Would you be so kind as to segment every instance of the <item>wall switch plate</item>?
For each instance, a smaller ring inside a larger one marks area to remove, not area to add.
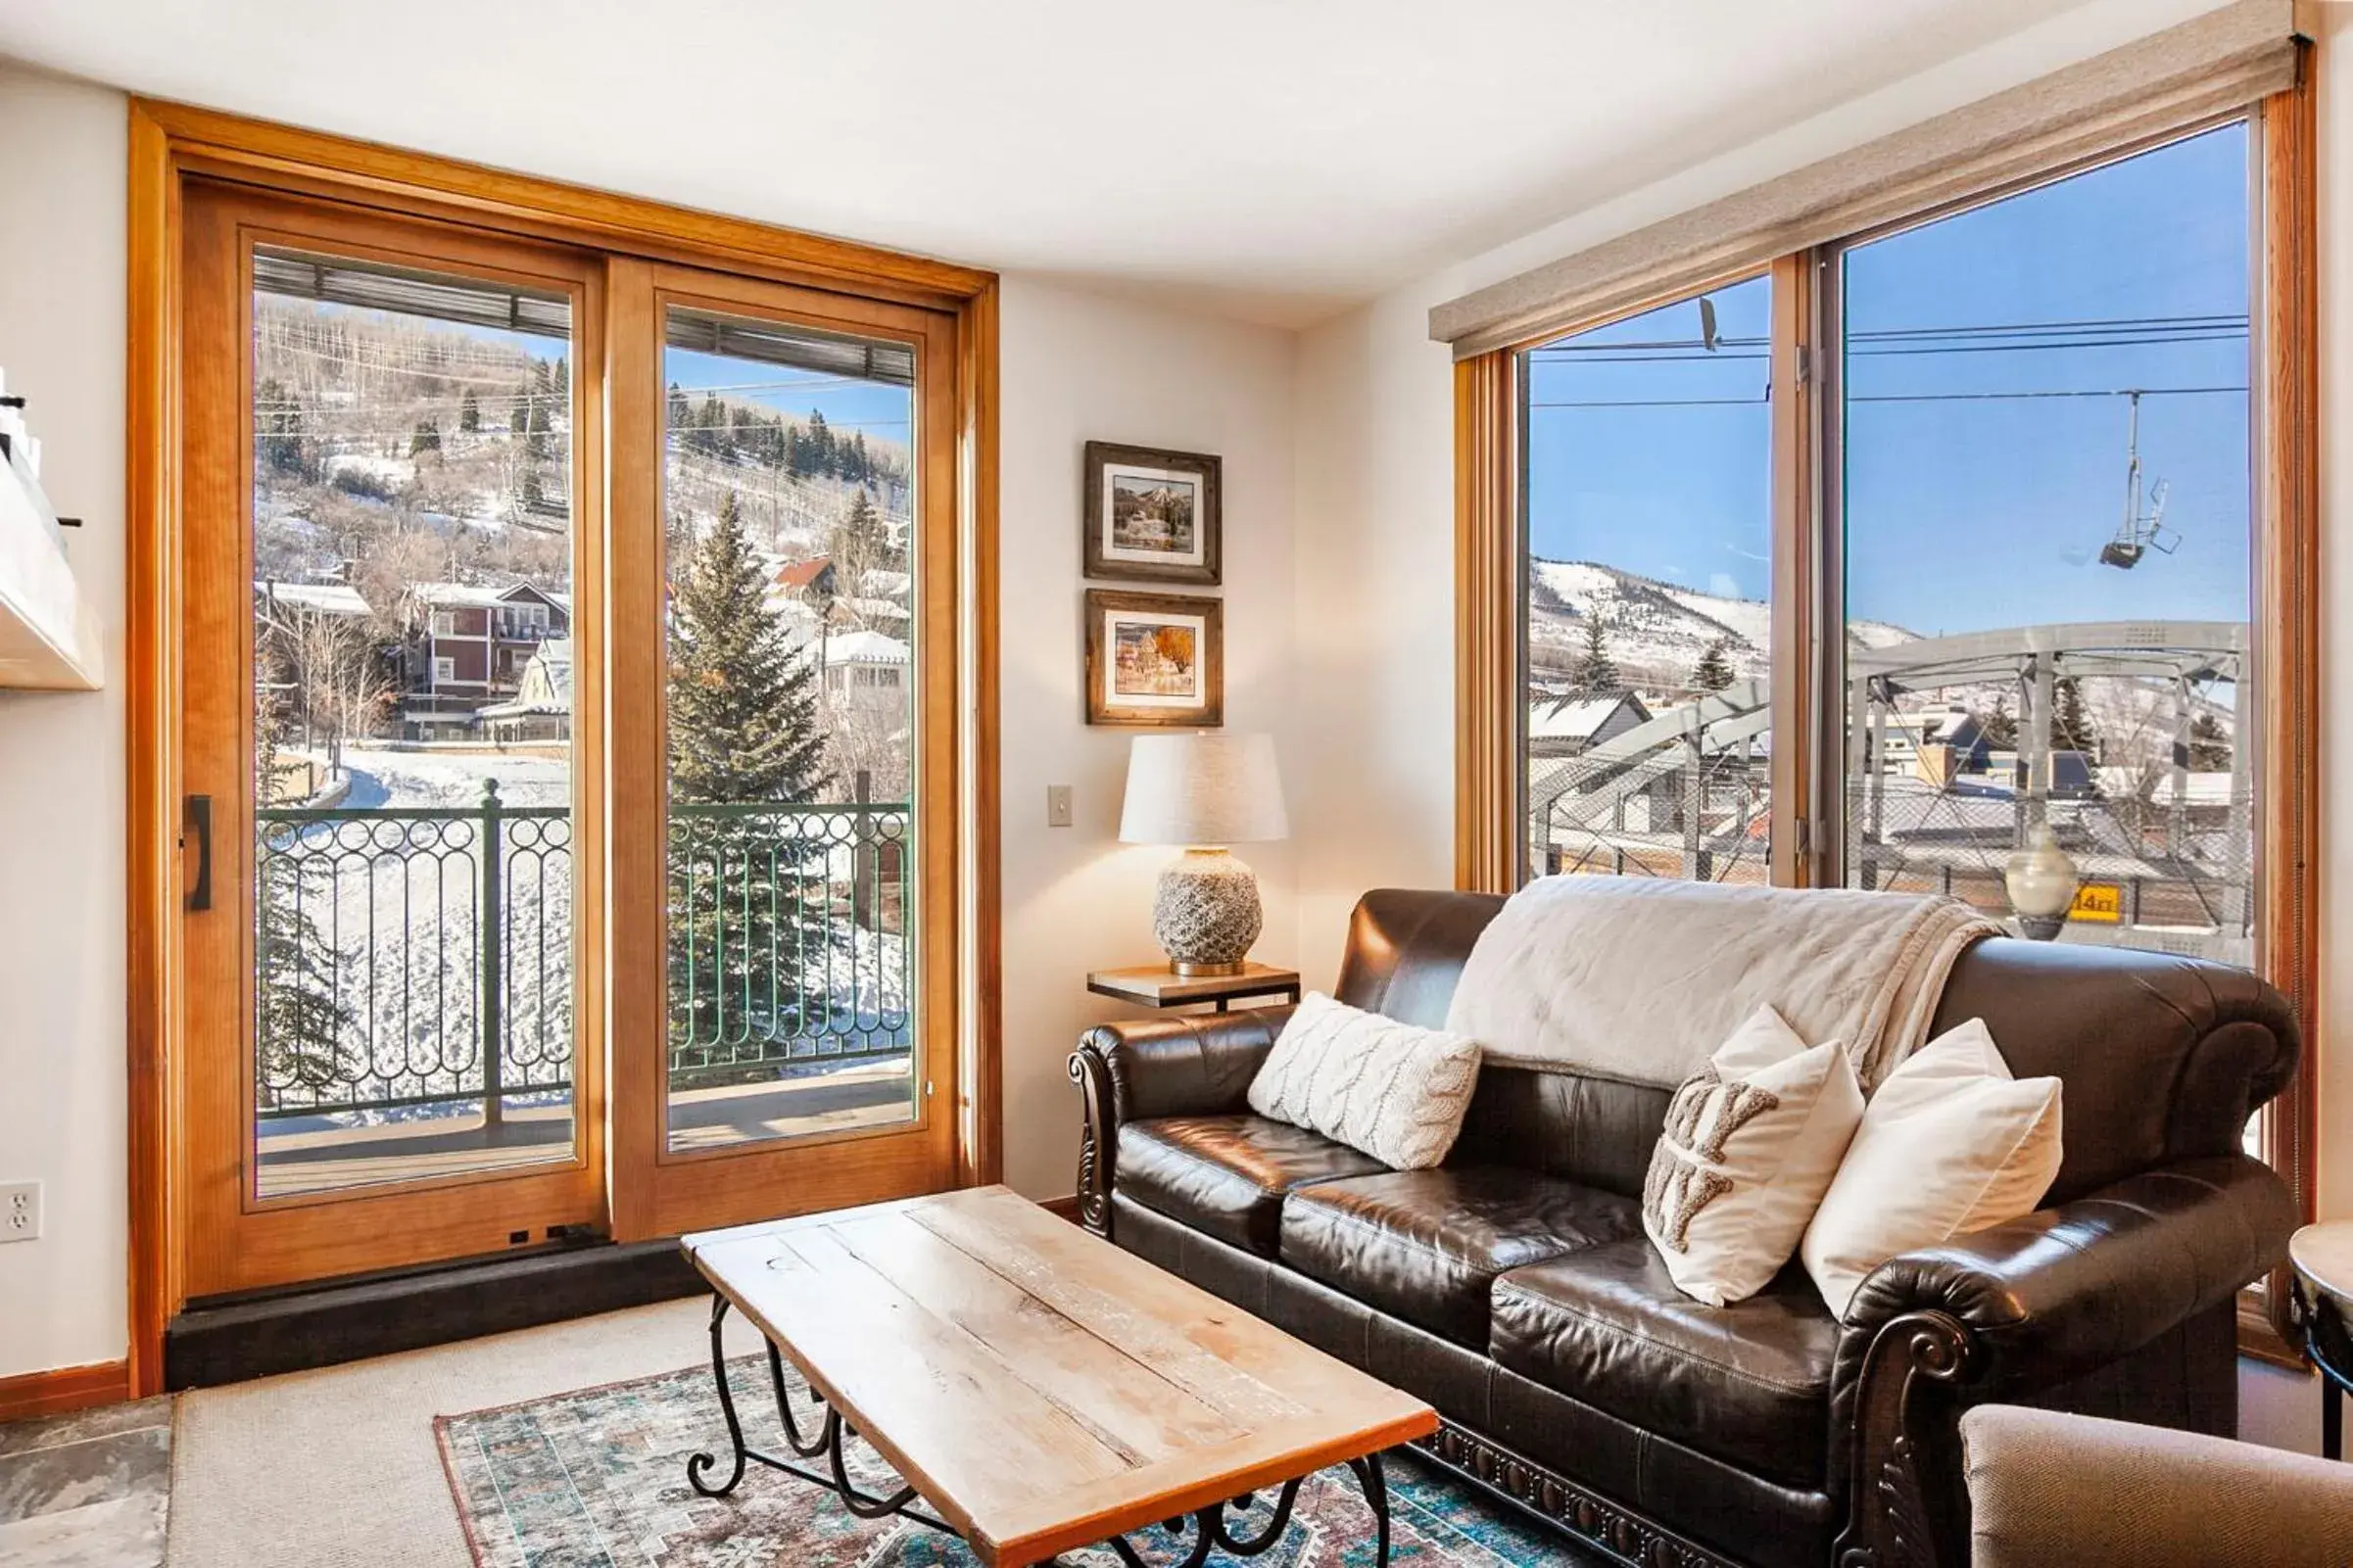
[[[40,1238],[42,1227],[41,1184],[37,1181],[0,1184],[0,1243],[34,1240]]]
[[[1047,826],[1065,828],[1073,826],[1073,790],[1070,784],[1050,784],[1047,789]]]

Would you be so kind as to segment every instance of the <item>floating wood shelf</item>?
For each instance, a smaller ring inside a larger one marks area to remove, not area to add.
[[[97,615],[79,587],[69,564],[58,519],[14,443],[0,442],[0,688],[97,690],[104,683],[103,643]]]

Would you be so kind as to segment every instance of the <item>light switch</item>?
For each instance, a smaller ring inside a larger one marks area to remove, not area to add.
[[[1047,826],[1067,828],[1073,826],[1073,809],[1072,786],[1068,784],[1050,784],[1047,789]]]

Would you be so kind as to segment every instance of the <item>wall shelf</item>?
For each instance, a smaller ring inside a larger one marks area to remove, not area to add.
[[[0,689],[90,690],[102,687],[105,667],[99,619],[75,579],[68,560],[59,520],[25,462],[21,444],[0,436]]]

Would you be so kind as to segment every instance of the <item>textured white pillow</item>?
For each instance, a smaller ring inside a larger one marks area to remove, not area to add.
[[[2030,1213],[2041,1204],[2061,1164],[2061,1082],[2055,1076],[2015,1081],[1982,1020],[1971,1020],[1923,1046],[1890,1074],[1871,1098],[1855,1137],[1801,1246],[1803,1263],[1832,1311],[1842,1317],[1864,1277],[1890,1258]]]
[[[1700,1071],[1676,1089],[1649,1169],[1643,1200],[1643,1225],[1680,1290],[1718,1307],[1743,1300],[1764,1287],[1792,1258],[1864,1114],[1864,1095],[1841,1041],[1808,1047],[1772,1007],[1762,1006],[1736,1029]]]
[[[1398,1022],[1349,1006],[1321,993],[1310,993],[1289,1018],[1248,1090],[1248,1104],[1260,1115],[1314,1130],[1357,1149],[1399,1170],[1439,1165],[1455,1142],[1476,1083],[1481,1049],[1474,1040]]]

